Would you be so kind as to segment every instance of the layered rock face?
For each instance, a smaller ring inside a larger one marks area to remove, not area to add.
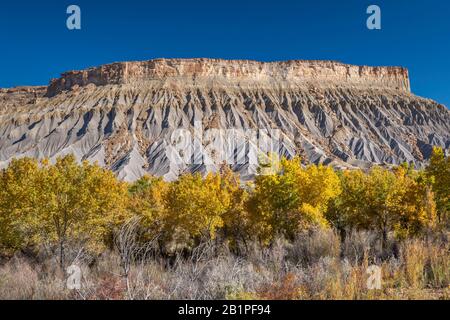
[[[292,61],[269,63],[265,63],[254,61],[230,61],[215,59],[158,59],[144,62],[128,62],[112,64],[86,70],[68,72],[63,74],[61,78],[53,80],[48,89],[47,96],[51,97],[63,91],[69,90],[75,86],[119,84],[127,84],[140,82],[157,81],[168,79],[177,79],[187,86],[198,85],[207,86],[217,82],[217,86],[232,87],[260,88],[265,87],[269,89],[278,86],[286,89],[302,85],[313,84],[320,86],[342,86],[366,88],[387,88],[410,92],[408,69],[397,67],[372,67],[347,65],[331,61]]]
[[[450,111],[444,106],[433,101],[415,96],[410,91],[408,70],[397,67],[369,67],[353,66],[331,61],[293,61],[266,63],[251,61],[231,61],[211,59],[159,59],[150,61],[117,63],[80,71],[71,71],[52,81],[48,87],[27,87],[12,89],[0,89],[0,166],[5,166],[12,158],[27,156],[52,159],[72,152],[79,160],[96,161],[100,164],[115,171],[122,180],[134,180],[146,173],[162,176],[170,180],[185,172],[200,172],[217,171],[223,163],[227,163],[245,179],[253,178],[260,154],[270,151],[289,157],[299,154],[306,162],[323,163],[346,168],[396,164],[406,161],[422,167],[429,158],[433,144],[450,149]]]

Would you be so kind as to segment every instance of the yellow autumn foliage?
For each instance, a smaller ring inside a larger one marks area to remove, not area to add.
[[[125,184],[118,181],[112,172],[86,162],[78,164],[73,156],[58,158],[53,166],[46,160],[39,164],[36,160],[27,159],[15,160],[1,175],[0,225],[7,230],[6,237],[2,242],[3,246],[13,248],[29,245],[39,245],[44,244],[57,247],[59,252],[59,261],[62,267],[65,263],[65,246],[70,241],[77,241],[90,250],[100,250],[104,245],[104,241],[115,225],[122,223],[126,214],[127,190]]]
[[[394,231],[398,237],[406,237],[434,227],[436,220],[436,213],[433,193],[421,174],[413,171],[412,173],[401,166],[391,170],[375,167],[366,174],[360,170],[346,171],[341,174],[342,193],[336,201],[334,206],[328,214],[328,218],[339,228],[352,227],[378,231],[382,237],[385,244],[389,232]]]
[[[441,149],[435,149],[429,167],[422,172],[405,165],[392,169],[375,167],[368,171],[356,170],[337,171],[330,167],[321,165],[303,166],[299,158],[281,159],[274,155],[268,155],[263,160],[254,181],[245,183],[225,165],[218,173],[210,173],[203,177],[199,174],[186,174],[171,183],[157,177],[145,176],[131,184],[120,182],[111,171],[87,162],[78,163],[72,155],[57,159],[53,165],[49,160],[38,161],[28,158],[12,160],[8,167],[0,171],[0,253],[9,254],[21,249],[38,247],[44,245],[58,252],[61,266],[66,263],[65,247],[74,243],[93,252],[99,252],[111,242],[113,232],[132,217],[139,217],[141,231],[150,238],[158,237],[161,247],[191,248],[203,240],[224,239],[232,249],[256,239],[263,244],[270,244],[277,235],[293,240],[299,233],[312,228],[338,228],[341,232],[355,228],[378,231],[384,242],[390,232],[401,238],[425,234],[445,224],[449,203],[449,161]]]
[[[328,223],[324,216],[328,206],[329,201],[340,194],[340,185],[339,178],[332,168],[320,165],[314,165],[303,168],[298,157],[291,160],[282,159],[279,166],[279,171],[271,174],[263,174],[256,177],[254,189],[251,194],[247,207],[250,214],[253,231],[263,243],[269,243],[275,235],[282,235],[288,238],[294,238],[297,233],[310,227],[316,226],[321,227],[328,227]]]
[[[176,242],[191,243],[204,239],[214,239],[216,235],[217,230],[224,226],[223,216],[230,204],[230,197],[222,187],[220,175],[210,173],[204,178],[199,174],[187,174],[182,176],[176,181],[171,183],[164,198],[164,202],[167,212],[165,224],[167,230],[173,237]]]

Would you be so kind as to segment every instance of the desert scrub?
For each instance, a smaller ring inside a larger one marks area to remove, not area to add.
[[[427,282],[428,286],[434,288],[441,288],[448,289],[450,285],[450,259],[449,255],[450,249],[448,244],[444,245],[436,245],[430,244],[427,248],[428,261],[426,274]]]
[[[260,299],[259,295],[254,292],[245,291],[243,287],[244,286],[238,287],[229,286],[226,288],[226,292],[225,299],[228,300],[258,300]]]
[[[79,262],[83,275],[80,290],[67,290],[66,277],[58,268],[58,261],[50,255],[39,259],[23,256],[5,260],[0,266],[0,299],[75,299],[100,300],[211,299],[249,300],[260,299],[346,299],[350,300],[365,299],[449,299],[449,252],[446,238],[424,239],[412,239],[401,242],[398,256],[391,254],[389,258],[382,260],[378,251],[372,248],[372,238],[366,233],[349,237],[345,243],[340,243],[330,231],[317,231],[325,234],[311,234],[312,238],[304,243],[287,241],[280,238],[270,247],[266,247],[257,242],[249,243],[247,253],[239,255],[224,249],[220,242],[207,242],[187,253],[181,252],[174,256],[155,253],[144,258],[131,260],[125,275],[120,254],[116,249],[106,251],[97,257]],[[382,290],[367,290],[367,267],[375,263],[382,268]],[[350,239],[357,239],[353,250],[343,250],[350,247]]]

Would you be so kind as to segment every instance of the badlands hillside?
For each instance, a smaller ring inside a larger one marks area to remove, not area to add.
[[[157,59],[152,61],[115,63],[85,70],[66,72],[45,87],[21,87],[10,89],[0,89],[0,167],[5,167],[11,159],[24,156],[53,159],[72,152],[79,160],[97,161],[100,165],[112,169],[122,180],[133,181],[147,172],[171,180],[181,173],[216,171],[226,161],[244,178],[251,178],[255,171],[260,153],[268,151],[260,141],[269,138],[271,150],[288,157],[299,154],[305,162],[323,163],[344,168],[361,167],[366,168],[374,164],[388,165],[409,162],[421,167],[425,164],[434,145],[444,147],[448,153],[450,146],[450,111],[444,106],[431,100],[418,97],[411,93],[407,69],[397,67],[377,67],[355,66],[329,61],[290,61],[265,63],[253,61],[233,61],[210,59]]]

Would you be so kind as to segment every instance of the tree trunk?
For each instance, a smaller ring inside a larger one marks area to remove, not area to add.
[[[387,230],[384,226],[383,228],[382,235],[382,250],[383,254],[387,247],[387,236],[388,238]]]
[[[64,244],[64,240],[60,240],[59,246],[60,254],[60,267],[63,272],[65,272],[65,267],[64,269],[65,263],[65,259]]]
[[[343,258],[344,258],[345,254],[345,243],[347,235],[347,230],[344,228],[339,228],[340,240],[340,257]]]

